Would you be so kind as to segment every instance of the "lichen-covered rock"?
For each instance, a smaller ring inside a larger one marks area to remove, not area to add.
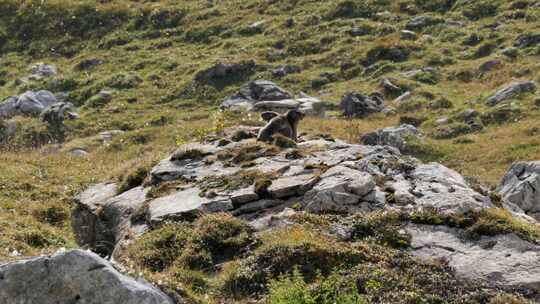
[[[516,206],[526,214],[540,221],[540,162],[535,161],[533,162],[520,162],[513,164],[502,180],[498,190],[502,197],[505,203]]]
[[[0,302],[26,304],[38,303],[43,304],[72,303],[97,304],[115,304],[119,303],[142,304],[174,304],[173,300],[158,289],[141,279],[136,280],[120,273],[107,261],[88,251],[76,250],[60,252],[50,256],[46,256],[0,265]]]
[[[412,236],[412,253],[422,258],[433,259],[445,259],[456,272],[461,277],[475,281],[480,281],[493,286],[511,288],[526,288],[538,293],[540,292],[540,247],[523,240],[514,234],[500,235],[491,237],[485,236],[475,241],[468,241],[461,237],[462,232],[458,229],[440,226],[408,225],[405,230]]]

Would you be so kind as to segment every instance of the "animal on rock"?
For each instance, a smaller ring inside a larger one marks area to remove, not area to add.
[[[280,134],[293,140],[297,142],[297,135],[298,125],[300,121],[305,117],[305,114],[297,110],[290,110],[284,114],[279,114],[275,112],[263,112],[261,115],[262,118],[268,122],[259,132],[257,139],[259,141],[272,142],[274,134]]]

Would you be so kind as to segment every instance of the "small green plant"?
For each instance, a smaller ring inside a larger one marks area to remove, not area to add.
[[[296,268],[290,276],[283,276],[276,280],[272,280],[269,284],[269,291],[268,304],[332,304],[336,303],[345,304],[360,304],[367,303],[363,297],[358,292],[354,283],[350,282],[348,283],[344,282],[343,278],[337,274],[332,275],[326,278],[320,277],[316,283],[312,284],[306,283],[301,273]]]

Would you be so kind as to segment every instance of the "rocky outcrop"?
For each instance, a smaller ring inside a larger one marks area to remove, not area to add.
[[[167,220],[189,219],[206,213],[229,212],[240,217],[252,220],[276,213],[295,204],[302,209],[315,213],[342,213],[349,214],[396,208],[406,210],[428,207],[437,209],[442,213],[462,213],[492,206],[489,198],[473,190],[461,175],[439,164],[422,164],[416,159],[402,156],[398,150],[389,146],[371,146],[348,144],[344,142],[321,139],[302,141],[293,149],[284,149],[258,142],[254,139],[245,139],[240,141],[224,140],[229,144],[221,145],[224,139],[202,144],[186,144],[154,167],[150,173],[151,186],[145,189],[138,187],[117,195],[115,184],[100,184],[92,187],[77,197],[77,207],[73,214],[73,226],[80,244],[106,254],[117,251],[119,245],[142,232],[149,225],[155,225]],[[151,187],[159,187],[164,182],[178,184],[177,190],[148,198],[146,196]]]
[[[520,162],[513,164],[502,180],[498,190],[502,197],[504,202],[510,205],[509,208],[516,209],[530,216],[540,222],[540,162],[536,161],[534,162]]]
[[[397,148],[401,151],[405,150],[408,141],[414,138],[419,139],[419,135],[420,133],[417,128],[411,125],[407,124],[403,124],[398,127],[390,127],[374,131],[375,132],[368,133],[362,136],[361,142],[367,145],[384,145],[391,146]]]
[[[293,98],[292,94],[286,91],[271,81],[261,80],[256,80],[243,85],[238,93],[226,99],[221,105],[222,108],[234,111],[274,111],[282,113],[292,109],[297,109],[307,115],[316,116],[324,116],[324,107],[322,102],[315,98],[302,94],[297,98]]]
[[[120,273],[107,261],[88,251],[74,250],[65,252],[59,252],[51,256],[46,256],[0,265],[0,303],[16,303],[25,304],[35,303],[46,304],[67,303],[110,304],[122,303],[139,304],[174,304],[173,300],[158,289],[142,280],[136,280]]]
[[[517,96],[523,93],[531,93],[536,91],[536,83],[533,81],[527,81],[523,82],[519,82],[513,83],[506,87],[505,87],[498,91],[492,96],[487,99],[487,105],[491,106],[495,106],[501,102]]]
[[[362,94],[353,92],[350,92],[345,94],[341,101],[340,106],[342,110],[344,115],[348,117],[365,117],[371,114],[376,113],[383,111],[384,107],[384,101],[382,97],[377,94],[370,96],[366,96]]]
[[[493,286],[511,288],[526,288],[540,293],[540,247],[523,240],[514,234],[499,235],[490,237],[486,236],[474,241],[465,239],[461,230],[444,226],[436,226],[414,225],[410,224],[404,230],[412,236],[412,253],[422,258],[439,260],[444,258],[458,275],[466,279],[477,281]]]

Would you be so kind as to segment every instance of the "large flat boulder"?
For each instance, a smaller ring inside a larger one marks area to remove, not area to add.
[[[462,231],[444,226],[407,225],[405,231],[412,236],[412,253],[422,258],[429,259],[445,259],[458,275],[464,278],[481,282],[498,287],[515,288],[526,288],[538,293],[540,292],[540,246],[524,241],[514,234],[501,235],[490,237],[484,236],[480,240],[470,241],[462,237]]]
[[[167,220],[172,220],[190,218],[206,213],[223,212],[230,211],[234,208],[230,197],[220,196],[209,198],[201,196],[198,188],[193,187],[188,189],[180,191],[164,197],[158,198],[150,202],[148,208],[148,215],[150,223],[158,223]]]
[[[141,279],[137,280],[119,273],[110,263],[92,252],[79,250],[74,250],[65,252],[60,252],[50,256],[46,256],[0,265],[0,303],[35,304],[79,303],[84,304],[116,304],[120,303],[141,304],[174,304],[173,300],[160,290]]]

